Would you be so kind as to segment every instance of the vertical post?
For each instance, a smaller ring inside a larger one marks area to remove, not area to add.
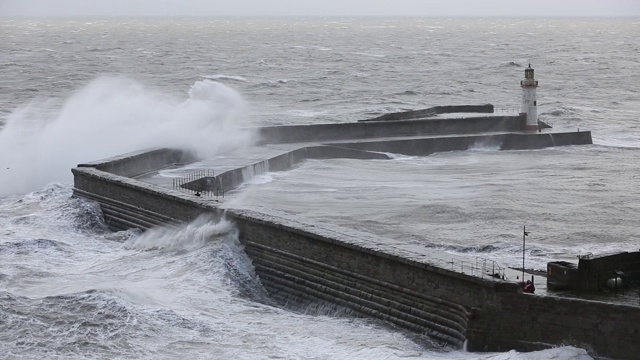
[[[525,275],[524,277],[525,269],[525,250],[526,236],[528,236],[528,232],[526,230],[526,225],[523,225],[523,239],[522,258],[522,279],[523,285],[525,282]]]

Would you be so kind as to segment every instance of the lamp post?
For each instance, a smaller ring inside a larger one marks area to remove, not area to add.
[[[525,267],[525,244],[526,236],[530,235],[528,234],[530,233],[526,231],[526,225],[523,225],[523,237],[522,256],[522,264],[523,262],[522,269],[522,282],[524,286],[525,280],[525,275],[524,277]]]

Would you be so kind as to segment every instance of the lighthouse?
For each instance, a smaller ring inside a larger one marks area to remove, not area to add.
[[[526,129],[532,131],[538,130],[537,100],[536,99],[536,89],[538,86],[538,81],[534,77],[534,70],[529,63],[529,65],[525,70],[525,79],[521,81],[521,86],[523,90],[521,111],[520,112],[521,115],[526,115]]]

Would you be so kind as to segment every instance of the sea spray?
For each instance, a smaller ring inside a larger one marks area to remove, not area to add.
[[[151,147],[174,147],[188,149],[203,157],[210,157],[223,152],[239,151],[253,143],[253,133],[243,128],[242,122],[245,117],[245,105],[241,96],[234,90],[218,82],[206,80],[196,82],[189,91],[189,98],[181,100],[150,89],[133,80],[121,77],[100,77],[75,92],[61,105],[58,99],[38,99],[15,110],[8,117],[6,125],[0,132],[0,195],[24,193],[53,182],[70,182],[71,176],[69,169],[80,163]]]
[[[193,252],[205,247],[214,251],[216,261],[220,261],[225,268],[227,281],[231,285],[235,293],[253,301],[267,304],[271,303],[264,288],[258,279],[251,261],[246,254],[243,247],[240,243],[238,230],[232,222],[224,218],[218,220],[208,214],[203,214],[192,222],[176,227],[153,228],[138,236],[129,239],[122,245],[127,250],[157,251],[175,253]]]
[[[152,228],[139,236],[128,240],[123,245],[125,249],[144,250],[192,250],[201,247],[218,239],[229,237],[233,237],[237,238],[237,229],[228,221],[223,219],[218,222],[211,215],[202,215],[192,222],[178,227],[162,227]]]

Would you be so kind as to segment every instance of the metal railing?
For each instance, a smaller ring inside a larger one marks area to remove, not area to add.
[[[516,106],[494,106],[494,113],[499,114],[519,114],[520,112],[520,108]]]
[[[494,280],[499,280],[510,281],[506,276],[504,269],[494,261],[476,256],[475,262],[461,259],[452,258],[451,262],[443,259],[436,259],[436,263],[440,263],[441,267],[452,271],[483,278],[488,277]]]
[[[191,192],[196,196],[214,197],[218,198],[220,196],[224,197],[224,188],[215,185],[215,173],[213,169],[204,169],[193,172],[181,177],[173,179],[173,189],[184,190]]]

